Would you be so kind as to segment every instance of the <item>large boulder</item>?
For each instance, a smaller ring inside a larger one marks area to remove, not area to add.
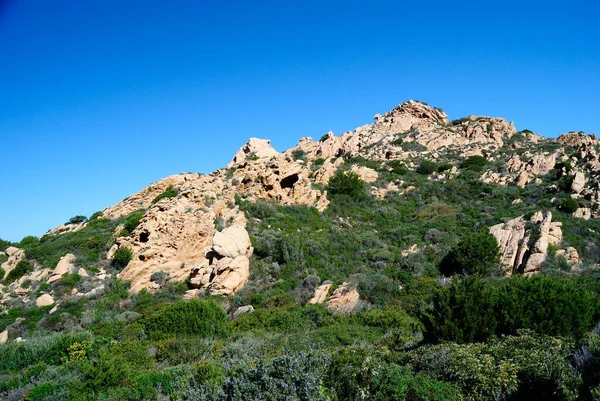
[[[238,225],[233,225],[226,228],[223,231],[215,233],[213,240],[213,250],[222,257],[235,258],[238,256],[247,254],[251,245],[249,235],[245,228]]]
[[[42,295],[36,299],[36,306],[41,307],[47,306],[51,305],[55,303],[53,297],[48,294],[44,294]]]
[[[308,304],[320,304],[325,302],[333,284],[331,281],[325,280],[321,285],[316,288],[311,299],[308,302]]]
[[[572,192],[578,194],[582,192],[584,188],[586,183],[586,179],[585,175],[581,172],[577,172],[575,175],[571,186]]]
[[[360,300],[360,295],[355,286],[350,283],[344,282],[341,286],[336,289],[330,297],[326,304],[327,308],[332,310],[335,313],[346,314],[352,312],[359,306]]]

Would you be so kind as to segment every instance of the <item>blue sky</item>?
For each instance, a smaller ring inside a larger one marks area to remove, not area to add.
[[[337,134],[371,122],[374,114],[384,112],[411,98],[443,108],[452,119],[472,114],[504,117],[515,122],[518,129],[527,128],[552,138],[571,129],[600,133],[600,6],[596,0],[493,2],[472,1],[382,2],[352,1],[209,1],[97,0],[0,0],[0,238],[17,241],[26,235],[38,235],[78,214],[90,215],[163,177],[185,171],[210,172],[225,165],[250,136],[269,138],[279,151],[291,147],[303,136],[319,137],[331,129]]]

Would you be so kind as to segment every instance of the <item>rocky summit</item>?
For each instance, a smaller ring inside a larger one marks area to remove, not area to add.
[[[268,388],[243,359],[259,361],[266,376],[281,369],[304,383],[307,397],[274,399],[363,399],[356,394],[385,394],[382,383],[399,375],[406,378],[406,398],[375,398],[371,399],[451,400],[524,399],[537,392],[568,400],[600,394],[597,377],[586,373],[600,358],[593,326],[600,320],[600,220],[600,149],[596,135],[570,131],[553,140],[501,118],[470,116],[450,121],[442,109],[411,100],[375,117],[373,122],[337,136],[331,131],[317,138],[301,138],[295,147],[279,153],[267,139],[250,138],[224,167],[210,174],[185,173],[164,178],[88,218],[79,216],[39,237],[27,237],[18,243],[0,242],[0,344],[0,395],[39,394],[58,394],[54,399],[71,399],[76,381],[87,399],[129,399],[117,388],[126,388],[141,399],[258,399],[243,391],[241,371],[247,381]],[[553,361],[553,372],[541,370],[547,358],[533,353],[541,350]],[[72,378],[59,377],[62,368],[73,369]],[[243,396],[226,398],[235,386]],[[40,349],[54,349],[51,359]]]

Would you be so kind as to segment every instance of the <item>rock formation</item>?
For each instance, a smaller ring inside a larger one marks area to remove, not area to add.
[[[345,282],[334,291],[325,305],[335,313],[346,314],[352,312],[359,306],[360,300],[360,296],[355,286],[349,283]]]

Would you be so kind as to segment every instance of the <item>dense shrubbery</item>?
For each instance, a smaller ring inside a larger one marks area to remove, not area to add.
[[[328,194],[332,196],[336,196],[340,195],[349,197],[354,200],[360,200],[366,198],[365,184],[356,173],[350,172],[344,172],[340,170],[330,179],[327,188]]]
[[[464,169],[470,170],[478,172],[482,171],[485,166],[488,162],[488,161],[485,157],[481,156],[474,155],[466,159],[462,162],[460,167]]]
[[[34,268],[32,264],[26,260],[22,260],[17,263],[14,269],[11,270],[6,276],[4,281],[6,285],[7,284],[14,282],[33,270]]]
[[[152,338],[163,338],[175,335],[192,335],[200,337],[220,337],[226,335],[228,331],[228,324],[226,314],[220,306],[213,302],[197,300],[191,300],[189,301],[180,301],[172,303],[160,305],[154,312],[146,316],[142,321],[146,334]]]
[[[112,266],[119,270],[124,268],[131,261],[133,253],[129,248],[121,247],[114,253],[112,261]]]
[[[600,317],[599,300],[588,290],[579,286],[572,280],[555,276],[537,276],[532,278],[515,277],[503,280],[482,280],[474,277],[455,281],[452,285],[437,292],[433,300],[433,305],[428,324],[428,335],[433,339],[452,341],[461,343],[468,342],[484,341],[494,335],[514,334],[520,329],[531,329],[540,334],[566,336],[581,339]]]
[[[457,245],[449,252],[442,262],[440,268],[441,273],[446,275],[461,274],[488,276],[501,273],[500,260],[500,247],[495,237],[486,231],[470,233],[461,238]]]

